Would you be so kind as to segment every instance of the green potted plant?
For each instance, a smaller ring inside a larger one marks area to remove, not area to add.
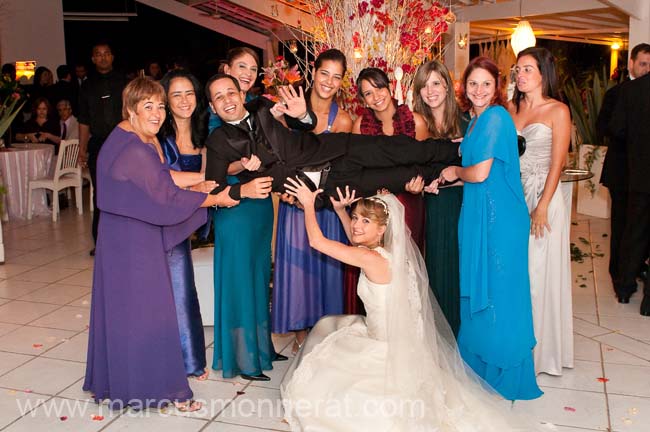
[[[566,82],[563,89],[567,98],[576,132],[573,141],[574,157],[572,166],[592,172],[595,176],[578,186],[578,213],[599,217],[608,218],[610,213],[610,199],[607,189],[600,186],[599,181],[607,148],[603,146],[596,127],[597,118],[603,101],[605,92],[614,84],[607,79],[606,69],[603,68],[602,73],[594,72],[589,75],[582,86],[578,85],[573,77],[569,78]]]
[[[22,101],[22,97],[18,82],[13,80],[8,75],[3,75],[0,79],[0,137],[2,137],[24,105],[25,101]]]

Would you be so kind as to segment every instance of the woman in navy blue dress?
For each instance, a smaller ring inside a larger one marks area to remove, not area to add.
[[[306,329],[310,328],[323,316],[343,313],[343,264],[311,248],[304,227],[304,210],[291,204],[292,197],[280,203],[278,214],[278,223],[276,243],[272,309],[272,332],[277,333],[295,332],[296,338],[292,351],[295,355],[306,337]],[[352,128],[352,121],[348,113],[340,109],[335,99],[342,83],[347,68],[345,55],[337,49],[330,49],[320,54],[315,61],[313,73],[313,84],[306,97],[310,109],[314,111],[318,119],[314,133],[323,133],[350,132]],[[330,239],[342,242],[346,241],[345,233],[335,212],[329,209],[323,209],[315,213],[325,236]]]
[[[178,186],[200,191],[208,191],[213,185],[204,182],[204,143],[207,132],[207,115],[203,101],[201,86],[195,77],[185,70],[174,70],[166,74],[161,81],[167,95],[167,117],[159,136],[166,162],[170,166],[173,179]],[[207,378],[205,344],[201,314],[195,284],[189,237],[173,248],[167,255],[171,276],[185,369],[187,376],[195,376],[202,380]]]

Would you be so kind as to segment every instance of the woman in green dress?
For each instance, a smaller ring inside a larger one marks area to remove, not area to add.
[[[455,336],[457,336],[460,322],[459,264],[458,243],[458,223],[463,194],[463,183],[459,181],[451,185],[440,188],[437,193],[425,193],[426,220],[425,225],[425,257],[430,286]],[[414,79],[414,111],[422,116],[426,122],[430,138],[458,138],[464,135],[470,117],[462,113],[456,100],[453,84],[448,70],[445,65],[438,61],[431,61],[420,65]]]

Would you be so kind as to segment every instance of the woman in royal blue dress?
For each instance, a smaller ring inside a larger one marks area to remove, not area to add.
[[[310,328],[323,316],[343,313],[343,266],[341,262],[333,259],[311,248],[304,227],[304,211],[291,203],[289,198],[287,202],[280,202],[278,214],[278,223],[276,243],[272,309],[272,329],[274,333],[296,332],[296,339],[292,350],[294,355],[301,346],[307,334],[306,329]],[[315,113],[318,119],[314,133],[350,132],[352,128],[352,121],[348,113],[340,109],[335,99],[343,81],[347,66],[345,55],[337,49],[330,49],[321,53],[314,62],[313,77],[313,84],[306,96],[309,108]],[[323,209],[315,213],[325,236],[333,240],[345,242],[345,233],[336,214],[331,209]]]
[[[460,283],[460,306],[461,320],[458,341],[459,350],[465,362],[481,377],[505,398],[510,400],[538,398],[542,393],[536,383],[533,359],[533,349],[536,343],[533,328],[527,256],[530,221],[521,183],[516,129],[510,116],[503,106],[497,65],[485,57],[477,57],[470,62],[464,73],[462,81],[461,102],[474,115],[461,146],[462,167],[450,166],[441,172],[441,183],[464,180],[463,201],[459,223]]]
[[[176,184],[180,187],[201,187],[204,179],[204,164],[205,154],[204,143],[207,133],[206,114],[201,87],[197,79],[184,69],[169,71],[161,81],[167,95],[168,114],[159,134],[159,137],[166,161],[169,165]],[[168,255],[169,264],[186,374],[204,381],[208,376],[206,369],[205,341],[201,314],[195,284],[189,237],[173,248]]]

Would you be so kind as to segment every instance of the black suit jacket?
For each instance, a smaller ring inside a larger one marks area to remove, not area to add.
[[[310,165],[319,159],[314,157],[313,152],[320,146],[314,134],[295,132],[289,129],[273,118],[270,109],[274,104],[264,97],[260,97],[244,105],[253,119],[254,139],[243,128],[226,123],[213,131],[207,139],[206,172],[206,179],[216,181],[219,185],[212,193],[218,193],[227,186],[226,176],[229,164],[244,157],[249,157],[253,154],[261,159],[261,168],[255,172],[243,171],[237,176],[242,183],[231,186],[230,196],[237,200],[241,199],[240,189],[242,184],[261,176],[272,176],[274,180],[273,189],[279,191],[287,176],[296,174],[294,169],[304,167],[307,160]],[[312,130],[316,125],[316,116],[309,110],[312,120],[310,124],[285,116],[288,126],[292,129]],[[331,158],[327,158],[322,161],[327,162]]]
[[[616,103],[623,83],[621,83],[608,90],[605,94],[601,108],[599,112],[596,125],[597,131],[601,138],[601,141],[608,146],[607,152],[603,166],[600,182],[609,189],[622,192],[627,191],[628,186],[627,175],[627,156],[625,140],[613,136],[609,129],[609,124],[616,107]]]
[[[627,152],[627,158],[629,190],[645,193],[650,193],[650,181],[647,176],[650,171],[650,73],[642,77],[622,84],[620,88],[617,102],[609,124],[609,129],[614,139],[618,139],[625,143]]]

